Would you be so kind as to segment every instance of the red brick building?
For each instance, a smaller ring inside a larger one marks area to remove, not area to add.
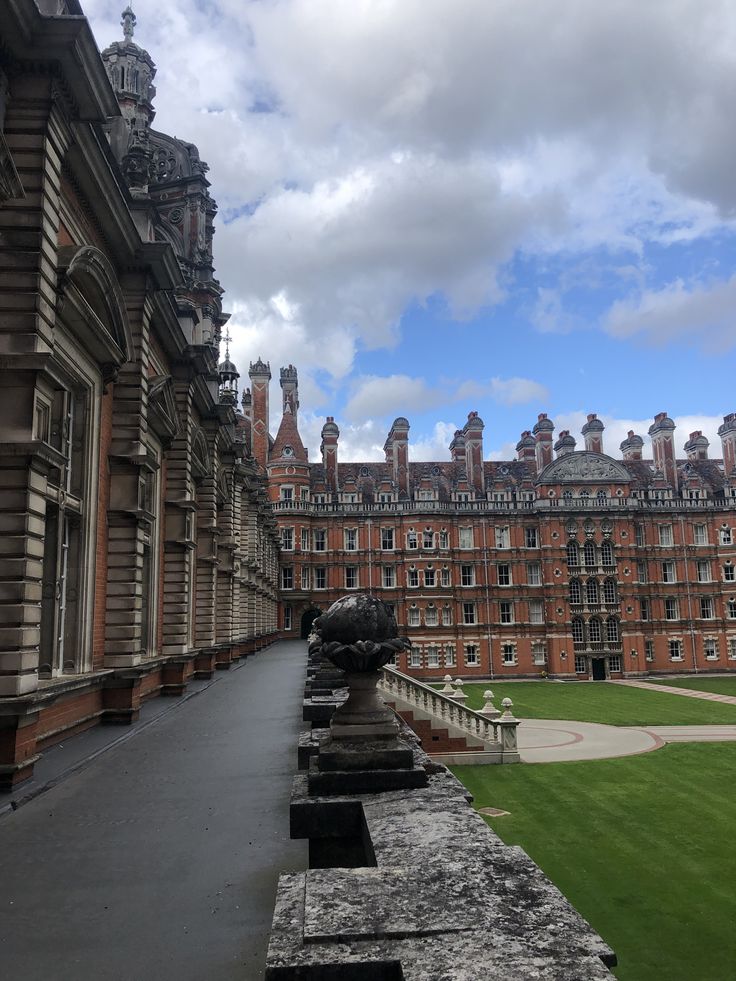
[[[475,412],[450,443],[451,462],[408,462],[409,422],[396,418],[385,442],[385,463],[339,463],[339,428],[330,416],[322,429],[321,460],[310,463],[299,434],[297,374],[292,365],[280,371],[284,405],[275,440],[268,440],[267,364],[251,365],[252,399],[246,395],[248,422],[254,433],[254,455],[268,473],[269,491],[281,534],[281,628],[283,635],[305,634],[314,615],[349,590],[368,590],[391,604],[414,649],[401,658],[401,669],[420,676],[521,677],[599,678],[736,668],[736,414],[723,418],[721,460],[708,458],[708,442],[699,431],[690,434],[678,459],[674,422],[661,412],[650,427],[654,460],[642,459],[643,439],[631,431],[615,459],[604,452],[602,422],[590,414],[579,451],[569,431],[554,439],[554,423],[543,414],[518,442],[516,459],[503,462],[483,461],[483,422]]]

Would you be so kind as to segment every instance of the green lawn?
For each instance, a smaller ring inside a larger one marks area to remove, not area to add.
[[[539,765],[453,767],[454,771],[475,797],[475,807],[491,806],[509,811],[510,816],[486,819],[507,844],[520,844],[618,954],[619,966],[614,972],[623,981],[732,981],[736,976],[736,850],[733,845],[733,830],[736,825],[736,799],[731,789],[736,768],[736,744],[678,744],[641,756],[602,761]]]
[[[736,676],[712,678],[708,677],[693,676],[688,678],[664,679],[649,679],[653,684],[666,685],[733,696],[736,696]]]
[[[514,704],[514,714],[520,718],[541,718],[604,723],[622,726],[657,725],[718,724],[736,723],[736,706],[696,700],[670,693],[631,688],[604,682],[568,683],[541,681],[501,683],[491,682],[464,685],[468,707],[477,709],[483,706],[483,691],[490,687],[494,694],[494,702],[500,710],[502,698],[509,696]]]

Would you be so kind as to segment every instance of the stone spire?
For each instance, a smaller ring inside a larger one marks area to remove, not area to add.
[[[122,13],[121,25],[123,28],[124,37],[126,41],[132,40],[134,33],[137,19],[135,14],[132,9],[131,5],[128,5]]]

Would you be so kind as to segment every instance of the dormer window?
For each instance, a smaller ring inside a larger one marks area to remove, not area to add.
[[[282,453],[284,457],[291,457],[294,455],[294,451],[293,447],[289,445],[284,445]]]

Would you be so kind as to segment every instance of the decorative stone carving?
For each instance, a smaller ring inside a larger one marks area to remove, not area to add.
[[[567,453],[563,458],[554,461],[542,470],[536,483],[541,484],[576,482],[597,482],[601,481],[630,482],[631,476],[625,468],[617,461],[604,455],[586,451]]]

